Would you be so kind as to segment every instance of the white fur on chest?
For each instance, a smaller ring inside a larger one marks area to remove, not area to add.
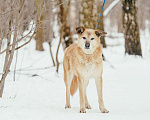
[[[97,65],[93,62],[86,62],[85,64],[81,66],[79,71],[82,77],[84,77],[86,79],[94,78],[100,76],[102,69],[103,66],[101,65],[102,66],[98,65]]]

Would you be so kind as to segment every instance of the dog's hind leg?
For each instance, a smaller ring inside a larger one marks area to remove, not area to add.
[[[65,85],[66,85],[66,105],[65,105],[65,108],[71,108],[71,105],[70,105],[70,86],[71,86],[72,78],[73,78],[73,73],[69,71],[67,72],[66,71],[64,72],[64,78],[66,78],[64,79],[65,80]],[[65,79],[66,79],[66,80]]]
[[[99,78],[95,79],[95,82],[96,84],[98,97],[99,107],[102,113],[108,113],[109,111],[105,108],[103,100],[102,91],[102,76]]]
[[[85,93],[84,95],[85,89],[85,83],[84,85],[85,80],[84,80],[79,76],[78,75],[79,88],[80,102],[80,113],[86,113],[85,104]]]
[[[91,105],[90,107],[87,97],[87,92],[86,94],[87,87],[89,83],[89,80],[85,81],[85,88],[84,92],[85,96],[85,106],[87,109],[91,109]]]

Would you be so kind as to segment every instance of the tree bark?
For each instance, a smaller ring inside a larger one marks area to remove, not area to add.
[[[100,20],[98,24],[98,28],[97,29],[104,31],[104,27],[103,16],[103,12],[102,12]],[[100,39],[101,43],[103,46],[103,48],[106,48],[105,37],[106,36],[102,36]],[[97,7],[98,10],[97,13],[100,13],[102,8],[103,3],[102,2],[101,0],[98,5],[97,3],[98,6]],[[97,18],[97,22],[99,18],[99,16],[100,14],[96,14],[98,15]]]
[[[59,70],[59,64],[60,64],[58,60],[58,55],[61,42],[62,36],[63,35],[60,35],[60,39],[58,45],[56,53],[56,65],[57,63],[56,70],[57,74]],[[61,33],[60,32],[60,34],[61,34]]]
[[[62,34],[63,39],[62,40],[63,48],[65,51],[65,47],[66,48],[71,44],[73,43],[72,34],[71,36],[70,26],[68,24],[67,16],[68,16],[70,4],[70,1],[69,1],[67,6],[65,9],[64,5],[60,5],[59,17],[58,15],[59,19],[60,17],[59,21],[61,25],[59,26],[64,27],[62,28],[64,29],[59,31],[61,32],[62,31],[62,33],[59,34]],[[59,4],[63,3],[63,1],[61,0],[59,0]]]
[[[12,20],[13,22],[12,13],[12,7],[13,9],[12,5],[13,1],[11,0],[11,10],[10,15],[9,26],[9,30],[7,40],[7,47],[5,60],[3,72],[2,77],[0,83],[0,98],[2,97],[4,88],[5,81],[6,77],[9,72],[9,69],[13,59],[15,48],[17,36],[18,25],[17,23],[15,27],[14,30],[15,28],[14,33],[13,41],[12,46],[10,51],[10,47],[11,36],[12,26]],[[16,20],[18,20],[18,16],[17,12],[15,12],[16,16]]]
[[[96,18],[94,14],[94,3],[93,5],[94,1],[95,0],[89,0],[91,1],[87,0],[80,0],[81,4],[80,8],[79,17],[80,26],[84,26],[86,28],[94,29],[96,25],[96,21],[95,20]]]
[[[54,36],[53,28],[54,18],[54,14],[52,10],[53,9],[53,5],[54,5],[52,1],[47,1],[46,6],[45,21],[45,29],[44,30],[45,34],[45,38],[43,39],[46,39],[44,40],[48,42],[49,46],[50,55],[53,63],[53,66],[55,66],[55,63],[52,51],[51,46],[52,40]]]
[[[58,13],[58,17],[60,18],[59,20],[61,28],[60,26],[60,38],[57,49],[56,56],[56,72],[58,73],[59,68],[59,64],[58,57],[59,49],[61,42],[62,44],[64,43],[63,48],[65,51],[65,48],[69,46],[69,45],[73,43],[72,37],[71,35],[70,28],[67,23],[67,16],[69,11],[70,1],[69,1],[67,6],[66,9],[67,10],[65,10],[63,5],[60,5],[60,12]],[[63,1],[61,0],[59,0],[59,4],[63,3]],[[63,43],[62,41],[63,39],[64,41]],[[65,38],[69,37],[68,38],[68,39]]]
[[[80,11],[79,18],[80,26],[84,26],[86,28],[94,29],[96,26],[97,22],[99,18],[99,13],[101,12],[102,6],[102,1],[94,0],[82,0],[81,2]],[[103,14],[102,14],[100,19],[100,23],[99,21],[97,29],[99,29],[103,31],[104,31],[103,16]],[[101,37],[101,44],[104,46],[102,47],[106,47],[105,41],[104,37]]]
[[[43,25],[44,27],[43,23],[44,17],[44,12],[42,11],[43,5],[44,4],[42,0],[36,0],[36,8],[37,12],[36,23],[37,30],[35,38],[36,42],[36,50],[40,51],[44,51],[43,44]]]
[[[1,21],[3,10],[3,1],[1,1],[0,8],[0,15],[1,13],[0,18],[0,53],[1,51],[2,43],[3,37],[3,35],[2,30],[3,32],[2,20]]]
[[[131,55],[138,55],[142,56],[141,46],[140,39],[139,31],[139,27],[137,19],[137,11],[136,0],[123,0],[122,3],[123,20],[124,35],[125,41],[125,53],[127,53]]]
[[[18,25],[17,27],[16,25],[15,30],[13,41],[13,44],[11,50],[10,54],[9,52],[8,55],[9,53],[9,58],[5,58],[7,59],[7,64],[5,60],[5,66],[6,66],[3,74],[1,79],[0,86],[0,99],[2,97],[4,88],[5,81],[6,77],[9,72],[9,69],[13,59],[15,48],[16,43],[17,33]]]
[[[51,57],[53,64],[54,67],[55,65],[55,63],[52,51],[51,47],[51,43],[49,42],[48,41],[50,52]]]

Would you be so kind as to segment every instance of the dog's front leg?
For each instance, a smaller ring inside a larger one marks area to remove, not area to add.
[[[86,113],[85,104],[85,98],[84,91],[85,93],[84,89],[85,91],[84,86],[84,81],[85,83],[84,79],[81,79],[81,77],[78,77],[79,84],[79,88],[80,102],[80,113]]]
[[[98,97],[99,107],[102,113],[108,113],[109,111],[105,108],[103,100],[102,89],[102,76],[99,78],[95,79],[95,82],[96,84]]]
[[[89,80],[86,80],[84,85],[85,87],[84,88],[85,100],[85,105],[86,109],[91,109],[91,107],[88,101],[88,100],[86,92],[87,87],[89,83]]]

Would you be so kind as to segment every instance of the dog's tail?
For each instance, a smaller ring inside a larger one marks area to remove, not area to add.
[[[71,95],[73,96],[75,92],[76,92],[78,88],[78,83],[77,78],[74,74],[74,77],[73,77],[71,85],[70,90]]]

